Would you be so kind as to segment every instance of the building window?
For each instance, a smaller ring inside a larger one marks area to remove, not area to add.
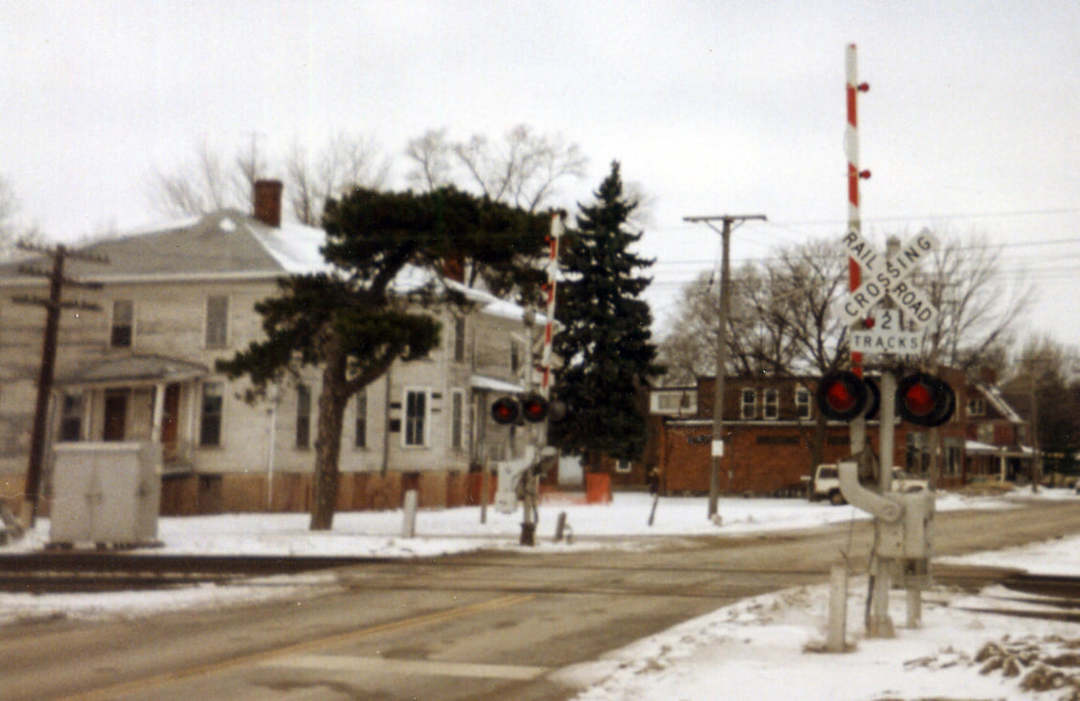
[[[765,419],[777,419],[779,416],[779,392],[775,389],[768,389],[764,391],[763,404],[763,414]]]
[[[812,415],[810,394],[809,390],[803,387],[798,387],[795,391],[795,398],[796,414],[799,419],[810,419]]]
[[[460,363],[465,361],[466,329],[466,322],[464,317],[454,317],[454,336],[453,355],[454,361]]]
[[[355,423],[354,446],[357,448],[363,448],[367,447],[366,436],[367,403],[367,395],[366,390],[361,390],[356,397],[356,412]]]
[[[451,395],[451,447],[455,450],[463,450],[464,446],[464,392],[461,390],[452,390]]]
[[[968,400],[967,405],[967,412],[969,417],[980,417],[985,415],[985,403],[983,399],[979,398],[973,398]]]
[[[310,444],[311,393],[309,387],[301,384],[297,388],[296,438],[296,448],[308,448]]]
[[[751,419],[756,417],[756,391],[752,389],[742,389],[740,396],[740,416],[744,419]]]
[[[205,344],[207,348],[225,348],[227,343],[228,296],[211,296],[207,298],[206,315]]]
[[[79,441],[81,437],[83,410],[84,403],[82,394],[64,394],[62,401],[61,421],[60,430],[60,441]]]
[[[112,347],[131,347],[133,339],[133,302],[129,300],[117,300],[113,302],[111,336],[110,343]]]
[[[200,440],[200,446],[219,446],[221,442],[221,437],[223,406],[223,383],[204,383],[203,388]]]
[[[426,444],[427,402],[427,392],[423,390],[407,390],[405,397],[405,430],[403,436],[405,446],[422,446]]]
[[[696,393],[690,390],[655,392],[652,396],[654,397],[652,411],[656,413],[688,415],[696,414]]]

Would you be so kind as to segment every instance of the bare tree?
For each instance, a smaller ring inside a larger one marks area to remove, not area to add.
[[[429,130],[422,135],[408,142],[405,154],[415,164],[407,175],[408,181],[422,191],[432,191],[452,182],[452,167],[451,160],[453,149],[447,138],[447,129]]]
[[[986,359],[999,356],[1002,350],[1010,345],[1016,323],[1035,300],[1034,287],[1022,281],[1009,289],[1003,284],[1001,264],[1002,248],[990,245],[984,236],[973,235],[967,238],[949,237],[932,258],[931,267],[916,281],[929,290],[931,302],[940,312],[927,330],[924,356],[927,365],[944,365],[970,371],[985,363]]]
[[[1029,420],[1030,431],[1026,440],[1035,448],[1036,454],[1032,469],[1032,480],[1038,480],[1043,473],[1043,468],[1050,472],[1075,473],[1076,456],[1080,450],[1080,383],[1073,374],[1080,360],[1080,351],[1077,347],[1062,344],[1048,335],[1029,338],[1013,361],[1010,376],[1004,384],[1007,400]]]
[[[664,383],[679,385],[692,384],[699,377],[715,374],[716,345],[718,336],[719,308],[712,272],[704,272],[681,289],[679,304],[679,311],[671,324],[671,329],[659,345],[659,361],[668,369],[663,378]]]
[[[846,270],[838,246],[827,242],[810,242],[778,251],[774,257],[755,263],[747,263],[733,275],[731,309],[728,321],[728,374],[788,374],[829,371],[837,366],[842,349],[843,323],[832,311],[838,297],[842,293]],[[677,381],[687,381],[698,375],[715,373],[715,348],[719,318],[716,281],[711,273],[705,273],[683,290],[681,311],[661,347],[663,360]]]
[[[274,170],[270,159],[260,145],[256,135],[252,135],[250,143],[238,149],[231,160],[204,140],[198,144],[193,160],[172,171],[154,170],[148,184],[148,194],[155,209],[169,216],[195,216],[226,207],[252,212],[254,183]],[[308,148],[296,141],[284,160],[283,167],[286,174],[286,191],[296,219],[305,224],[316,226],[320,224],[322,208],[327,197],[340,195],[348,186],[359,185],[378,188],[384,185],[391,165],[372,139],[340,132],[332,136],[313,157]]]
[[[226,207],[232,207],[246,209],[251,196],[249,192],[247,201],[236,196],[235,181],[230,175],[224,159],[204,138],[196,147],[193,159],[172,171],[153,170],[149,179],[147,192],[152,206],[166,216],[195,216]]]
[[[230,178],[232,190],[231,201],[241,203],[253,208],[252,200],[255,182],[266,177],[269,171],[269,167],[265,155],[258,146],[258,137],[257,133],[252,133],[249,147],[237,149],[234,161],[234,168]]]
[[[584,177],[587,161],[577,144],[566,142],[560,135],[536,134],[527,124],[511,128],[501,140],[494,141],[481,134],[475,134],[466,141],[454,142],[448,140],[446,130],[430,130],[420,137],[409,141],[405,154],[415,164],[408,175],[409,181],[424,189],[432,189],[455,182],[466,183],[488,198],[522,208],[530,212],[538,211],[552,199],[557,182],[567,177]]]
[[[1034,287],[1022,282],[1007,290],[1003,283],[1000,262],[1002,248],[990,246],[984,236],[973,235],[965,239],[954,236],[948,238],[931,260],[930,265],[915,282],[928,290],[931,303],[937,308],[938,314],[926,330],[923,351],[923,366],[938,373],[944,367],[957,368],[972,376],[981,367],[1000,368],[1011,344],[1016,322],[1034,300]],[[929,478],[932,485],[937,485],[941,477],[940,455],[944,455],[944,438],[939,426],[929,429],[928,443],[936,449],[930,451]]]
[[[358,185],[378,190],[386,185],[390,169],[390,161],[381,155],[381,150],[372,139],[340,132],[328,141],[314,159],[310,157],[306,148],[298,142],[294,143],[285,160],[286,187],[293,213],[297,220],[310,226],[320,226],[323,206],[328,198],[341,196],[348,188]]]
[[[18,234],[15,218],[19,210],[19,203],[12,187],[6,179],[0,177],[0,256],[7,258]]]

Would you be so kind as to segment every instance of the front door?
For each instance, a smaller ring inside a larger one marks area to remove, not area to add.
[[[171,384],[166,387],[164,398],[161,439],[165,460],[171,460],[176,458],[178,445],[178,424],[180,393],[180,384]]]
[[[108,390],[105,395],[104,418],[104,430],[103,441],[123,441],[125,437],[128,392],[124,390]]]

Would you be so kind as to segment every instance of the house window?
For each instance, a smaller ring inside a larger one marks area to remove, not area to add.
[[[454,317],[454,341],[453,352],[454,362],[465,362],[466,324],[464,317]]]
[[[511,373],[517,373],[521,365],[521,358],[520,347],[517,342],[512,340],[510,348],[510,365]]]
[[[973,398],[968,400],[967,405],[967,410],[968,416],[975,417],[985,416],[985,403],[983,399],[979,398]]]
[[[84,401],[82,394],[64,394],[62,402],[60,434],[60,441],[80,441],[81,433]]]
[[[756,391],[752,389],[743,389],[740,396],[740,414],[742,419],[751,419],[756,417]]]
[[[798,387],[795,391],[795,404],[797,417],[800,419],[810,419],[812,415],[810,393],[805,387]]]
[[[207,298],[206,315],[205,344],[207,348],[225,348],[227,343],[228,296],[210,296]]]
[[[426,390],[407,390],[405,396],[405,427],[403,438],[405,446],[422,446],[426,444],[426,435],[425,435],[428,404]]]
[[[461,390],[452,390],[451,395],[451,447],[455,450],[461,451],[464,447],[464,392]]]
[[[366,435],[367,401],[367,394],[364,389],[358,393],[356,400],[355,435],[354,433],[354,447],[359,448],[367,448]]]
[[[205,383],[203,387],[203,394],[200,439],[200,446],[219,446],[221,442],[221,437],[223,405],[223,383]]]
[[[779,392],[775,389],[768,389],[764,391],[763,406],[764,419],[777,419],[779,416]]]
[[[309,386],[300,384],[297,388],[296,438],[296,448],[308,448],[310,443],[311,394]]]
[[[630,473],[632,468],[632,463],[628,460],[617,460],[615,467],[615,472],[621,474]]]
[[[129,300],[117,300],[113,302],[111,336],[110,343],[112,347],[131,347],[133,338],[133,302]]]

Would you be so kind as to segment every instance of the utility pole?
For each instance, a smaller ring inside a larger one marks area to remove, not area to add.
[[[765,214],[737,215],[723,215],[699,216],[684,217],[684,221],[696,223],[701,221],[722,236],[722,259],[719,298],[720,315],[716,353],[716,367],[714,389],[713,416],[711,455],[710,489],[707,515],[711,520],[716,516],[718,508],[719,478],[720,467],[724,452],[723,429],[723,410],[725,383],[725,371],[727,359],[727,325],[730,307],[730,237],[734,224],[740,224],[749,220],[766,220]],[[722,222],[722,228],[718,229],[715,222]]]
[[[53,384],[61,308],[100,311],[100,305],[80,301],[68,302],[62,301],[63,286],[68,286],[98,289],[102,287],[101,283],[80,282],[64,276],[64,263],[67,258],[107,264],[109,260],[102,256],[67,249],[63,244],[52,248],[41,247],[25,242],[19,242],[16,246],[22,250],[42,253],[52,259],[52,270],[38,269],[28,265],[20,266],[19,270],[22,274],[49,278],[49,295],[47,299],[30,295],[18,295],[13,298],[14,303],[41,306],[46,308],[46,320],[28,467],[24,490],[23,521],[29,527],[33,527],[38,511],[38,503],[43,468],[49,400]]]
[[[1032,478],[1032,493],[1038,493],[1042,475],[1042,461],[1039,437],[1039,424],[1038,399],[1036,389],[1036,374],[1038,366],[1038,360],[1032,366],[1029,388],[1029,398],[1031,409],[1031,440],[1033,449]]]

